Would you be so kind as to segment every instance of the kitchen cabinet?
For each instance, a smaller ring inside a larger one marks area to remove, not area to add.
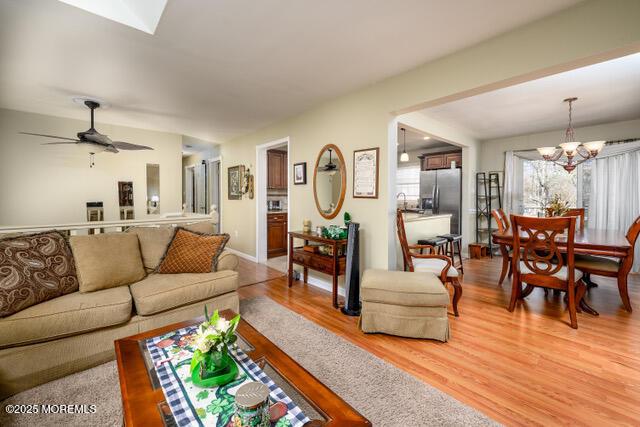
[[[287,174],[288,170],[287,161],[287,152],[279,150],[267,150],[267,170],[268,180],[267,187],[268,189],[283,190],[287,190]]]
[[[285,255],[287,254],[287,231],[288,226],[286,213],[267,213],[267,257],[270,258]]]
[[[424,154],[419,156],[421,163],[421,170],[426,170],[445,169],[451,167],[451,162],[454,161],[456,162],[456,167],[462,167],[462,151],[452,151],[450,152],[446,152],[430,154]]]

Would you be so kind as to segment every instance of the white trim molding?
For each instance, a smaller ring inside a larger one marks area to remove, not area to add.
[[[256,257],[250,255],[232,248],[226,247],[225,246],[224,250],[243,258],[253,262],[257,262]]]
[[[279,139],[262,144],[256,146],[256,166],[254,187],[256,204],[256,252],[255,261],[259,263],[265,263],[267,259],[267,161],[266,151],[270,148],[287,144],[287,182],[289,188],[290,179],[290,163],[291,159],[290,152],[290,136]],[[291,223],[290,217],[291,213],[290,196],[290,188],[287,190],[287,223],[289,228]]]

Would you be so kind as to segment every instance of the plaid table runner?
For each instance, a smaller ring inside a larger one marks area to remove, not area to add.
[[[288,407],[288,413],[273,425],[279,427],[299,427],[310,421],[296,404],[240,349],[230,350],[230,354],[237,363],[239,370],[238,378],[225,386],[210,388],[201,388],[191,384],[190,371],[190,363],[194,349],[191,345],[191,338],[198,326],[192,326],[147,340],[146,344],[157,372],[159,380],[168,404],[178,426],[213,426],[222,427],[227,426],[234,413],[234,398],[236,390],[246,382],[260,381],[269,387],[271,403],[282,402]]]

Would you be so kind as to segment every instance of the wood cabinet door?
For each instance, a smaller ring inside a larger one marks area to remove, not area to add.
[[[267,244],[268,255],[278,255],[286,253],[287,237],[286,222],[282,221],[268,221]]]
[[[444,163],[445,163],[445,167],[449,167],[451,166],[451,162],[454,161],[456,162],[456,167],[458,167],[462,166],[462,153],[448,153],[450,154],[445,154],[445,158]]]
[[[425,158],[425,168],[426,170],[435,169],[440,169],[445,167],[445,156],[443,155],[429,155],[429,156]]]
[[[278,166],[279,160],[275,152],[271,151],[267,151],[267,171],[268,179],[267,188],[271,189],[276,188],[277,183],[276,178],[276,170]]]

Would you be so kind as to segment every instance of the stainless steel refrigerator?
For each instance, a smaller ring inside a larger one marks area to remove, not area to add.
[[[443,169],[426,171],[422,171],[420,177],[420,193],[421,207],[425,210],[425,214],[451,214],[451,233],[460,234],[461,198],[461,168],[455,168],[453,169]]]

